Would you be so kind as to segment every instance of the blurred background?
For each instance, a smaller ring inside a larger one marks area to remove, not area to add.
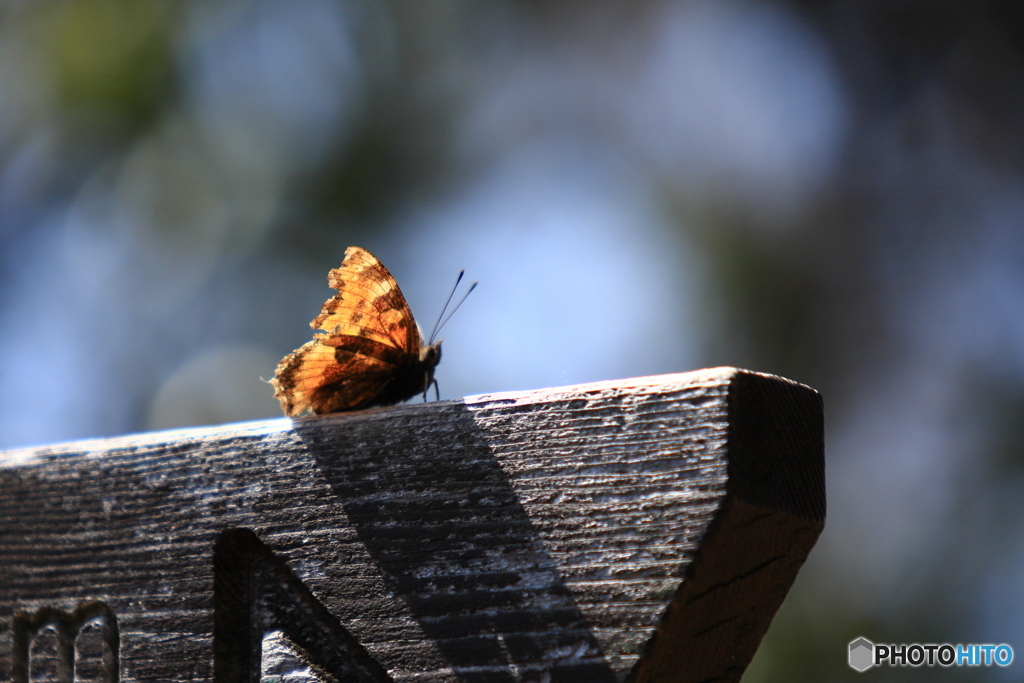
[[[394,272],[423,328],[434,321],[460,267],[482,284],[448,325],[439,377],[442,398],[731,365],[784,375],[820,390],[826,402],[829,523],[743,681],[860,681],[846,663],[846,644],[860,635],[877,642],[1009,643],[1024,658],[1024,14],[1019,3],[763,1],[307,0],[298,4],[266,0],[38,0],[0,5],[0,448],[281,415],[267,380],[281,357],[311,338],[308,323],[330,295],[325,276],[352,243],[370,249]],[[874,669],[871,680],[1020,680],[1021,662],[1006,669]]]

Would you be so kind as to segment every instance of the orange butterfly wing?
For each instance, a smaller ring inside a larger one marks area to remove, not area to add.
[[[388,385],[393,383],[410,367],[420,363],[422,336],[406,301],[393,277],[373,255],[360,247],[348,247],[340,267],[329,271],[328,283],[339,292],[324,304],[320,313],[310,324],[313,330],[324,330],[280,362],[271,383],[286,415],[294,416],[309,410],[316,414],[336,412],[372,405]]]

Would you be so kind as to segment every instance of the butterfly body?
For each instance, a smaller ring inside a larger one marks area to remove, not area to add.
[[[387,362],[387,368],[376,373],[365,373],[362,380],[346,376],[344,371],[337,373],[337,380],[325,384],[314,392],[312,406],[320,406],[320,410],[314,409],[314,413],[327,413],[398,404],[425,392],[435,383],[434,371],[440,360],[440,342],[433,345],[423,347],[419,357],[408,354],[388,353],[386,358],[378,358]],[[347,344],[334,351],[338,369],[346,367],[346,359],[353,349]],[[367,388],[360,392],[361,398],[355,401],[350,400],[350,385],[366,382]],[[369,384],[378,384],[375,390],[369,388]]]
[[[320,314],[309,324],[316,332],[312,340],[284,358],[279,364],[271,383],[286,415],[293,416],[308,412],[323,414],[399,403],[427,390],[434,381],[434,371],[441,357],[440,343],[424,344],[422,334],[394,278],[372,254],[360,247],[348,247],[342,265],[328,273],[328,283],[339,292],[324,304]]]

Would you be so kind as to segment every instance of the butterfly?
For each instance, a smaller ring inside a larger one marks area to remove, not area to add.
[[[309,325],[315,330],[314,339],[282,358],[270,382],[285,415],[296,416],[308,411],[314,414],[324,414],[399,403],[428,390],[432,384],[439,397],[434,371],[441,358],[441,340],[433,343],[433,337],[443,324],[441,319],[455,291],[454,287],[430,339],[426,342],[396,281],[380,261],[365,249],[351,245],[346,251],[341,266],[328,272],[328,284],[338,292],[323,304],[320,314]],[[457,309],[478,283],[474,283],[451,313]],[[460,272],[456,287],[463,276]]]

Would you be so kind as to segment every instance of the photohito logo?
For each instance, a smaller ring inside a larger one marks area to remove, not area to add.
[[[991,666],[995,665],[1005,667],[1012,663],[1014,655],[1012,647],[1006,644],[972,644],[968,645],[934,644],[876,644],[862,637],[849,642],[848,662],[851,668],[859,672],[884,664],[891,666]]]

